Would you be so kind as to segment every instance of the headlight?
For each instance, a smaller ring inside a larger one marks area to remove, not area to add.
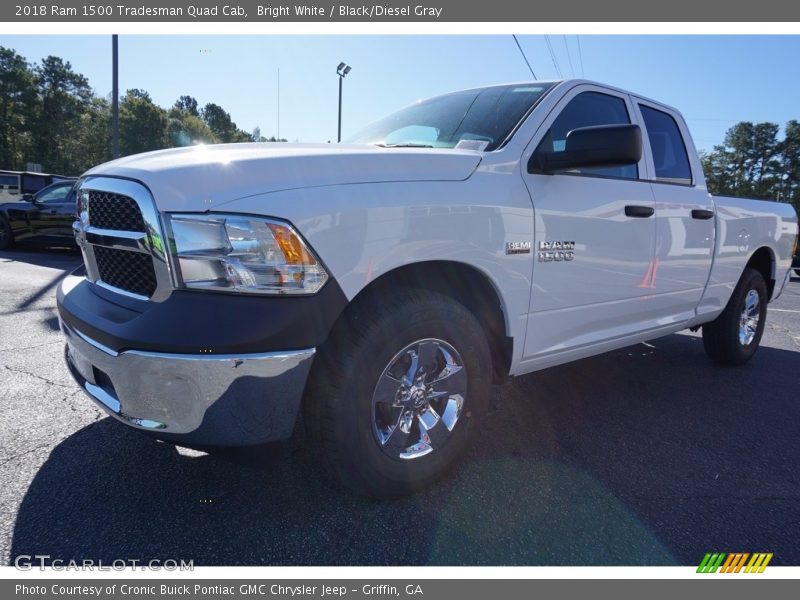
[[[241,215],[213,214],[173,214],[167,216],[170,233],[171,249],[177,273],[177,283],[182,287],[197,289],[246,293],[275,294],[313,294],[321,288],[329,277],[317,258],[291,226],[278,221]]]

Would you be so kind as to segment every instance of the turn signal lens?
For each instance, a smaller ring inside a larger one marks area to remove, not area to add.
[[[288,226],[275,223],[267,223],[267,225],[272,232],[274,238],[284,255],[286,262],[293,265],[316,265],[317,261],[308,251],[300,238]]]

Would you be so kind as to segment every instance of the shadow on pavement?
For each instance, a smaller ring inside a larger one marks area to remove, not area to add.
[[[349,496],[325,485],[311,453],[286,444],[208,455],[156,442],[107,418],[74,433],[55,448],[30,485],[17,514],[10,556],[43,554],[62,559],[193,559],[197,565],[278,564],[697,564],[706,551],[774,551],[774,564],[800,564],[800,482],[798,476],[800,407],[795,398],[777,397],[770,391],[796,385],[800,353],[762,347],[747,367],[726,370],[709,364],[697,336],[673,336],[520,378],[495,390],[492,409],[483,422],[473,451],[450,478],[430,491],[396,502],[375,502]]]
[[[39,245],[17,243],[12,250],[8,250],[0,251],[0,264],[7,262],[23,262],[38,266],[56,268],[68,267],[73,264],[76,268],[82,261],[80,250],[75,247],[47,247]]]
[[[4,263],[25,263],[37,266],[63,270],[63,272],[52,278],[44,285],[39,286],[33,293],[23,299],[17,306],[17,310],[26,310],[42,298],[53,293],[56,287],[69,273],[82,264],[80,252],[76,249],[52,248],[46,249],[34,246],[26,247],[19,246],[13,250],[0,252],[0,270]],[[56,330],[58,329],[57,318],[55,318],[55,326],[47,320],[46,325]]]

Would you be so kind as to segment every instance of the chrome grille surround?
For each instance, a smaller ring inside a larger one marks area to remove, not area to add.
[[[139,300],[163,301],[170,295],[173,288],[166,239],[163,234],[163,227],[152,196],[147,188],[141,184],[131,180],[97,176],[89,176],[80,181],[77,192],[79,196],[81,211],[79,218],[73,225],[76,240],[82,252],[88,280],[113,292]],[[147,296],[117,287],[102,279],[94,249],[98,246],[114,250],[142,254],[150,257],[155,278],[155,287],[153,293]],[[90,224],[91,198],[96,192],[127,197],[135,202],[141,214],[145,231],[130,231],[95,227]]]

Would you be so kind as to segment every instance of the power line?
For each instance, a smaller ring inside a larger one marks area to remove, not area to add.
[[[545,35],[545,39],[552,61],[557,73],[559,78],[563,78],[563,75],[555,55],[550,39],[549,35]]]
[[[580,36],[576,35],[578,51],[580,62],[581,75],[582,79],[585,75],[584,74],[584,67],[583,63]]]
[[[571,76],[574,77],[575,75],[574,68],[573,70],[573,65],[569,48],[566,35],[563,35],[563,40],[567,54],[568,58]]]
[[[518,40],[515,34],[511,34],[516,44],[532,75],[535,81],[537,78]]]

